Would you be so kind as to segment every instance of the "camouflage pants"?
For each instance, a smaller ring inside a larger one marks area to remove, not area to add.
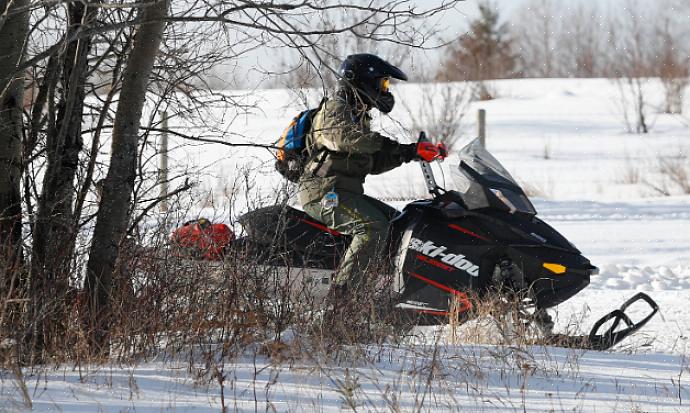
[[[338,195],[338,206],[325,208],[320,202],[313,202],[303,205],[304,211],[312,217],[320,221],[330,228],[353,237],[333,280],[333,285],[340,286],[346,285],[353,287],[358,285],[369,264],[376,264],[376,259],[385,256],[386,243],[389,233],[390,221],[396,216],[396,210],[382,202],[370,197],[341,191]]]

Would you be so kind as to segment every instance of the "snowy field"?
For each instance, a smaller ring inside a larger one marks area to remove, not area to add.
[[[343,350],[342,354],[325,357],[306,352],[279,363],[248,353],[225,365],[225,384],[195,376],[195,369],[182,362],[149,362],[134,366],[113,366],[76,369],[66,365],[36,374],[25,371],[25,384],[34,411],[87,412],[218,412],[224,404],[228,411],[477,411],[690,412],[690,197],[660,171],[663,163],[682,162],[690,173],[690,119],[657,113],[662,94],[658,83],[649,81],[651,133],[645,136],[626,134],[615,84],[605,80],[504,80],[494,85],[500,97],[494,101],[470,103],[464,123],[465,143],[473,133],[476,108],[487,109],[488,148],[530,193],[541,218],[563,233],[601,270],[588,288],[554,310],[557,330],[565,331],[578,319],[582,331],[638,291],[645,291],[659,303],[661,311],[645,328],[609,352],[577,351],[555,348],[507,346],[484,343],[465,344],[446,329],[418,328],[416,339],[402,346]],[[222,199],[249,168],[250,196],[269,201],[284,183],[272,169],[271,155],[265,150],[204,145],[171,154],[178,166],[205,165],[200,188],[212,193],[213,205],[198,205],[191,215],[202,214],[231,224],[253,201],[239,197],[231,208]],[[273,143],[299,105],[288,91],[272,90],[251,95],[259,103],[255,113],[238,118],[220,108],[213,113],[221,128],[243,136],[244,142]],[[367,180],[366,191],[402,207],[407,199],[425,196],[418,166],[413,164]],[[409,101],[410,111],[398,105],[391,116],[377,119],[373,126],[405,141],[412,141],[411,119],[434,86],[415,84],[395,87],[397,101]],[[0,371],[0,411],[30,411],[12,372]],[[438,181],[449,186],[452,157],[444,163]]]
[[[370,362],[351,362],[344,354],[339,361],[305,360],[272,364],[263,359],[245,355],[226,367],[226,381],[222,392],[217,382],[196,378],[185,364],[149,363],[134,367],[116,366],[81,372],[70,369],[47,372],[27,383],[32,396],[34,411],[75,412],[219,412],[224,402],[228,411],[327,412],[350,411],[410,412],[414,411],[491,412],[518,412],[529,411],[552,412],[688,412],[688,360],[678,356],[660,354],[636,355],[618,353],[576,352],[552,348],[517,348],[492,346],[438,345],[435,349],[419,346],[405,348],[373,348]],[[12,382],[4,379],[4,411],[24,411],[20,397],[12,400]]]

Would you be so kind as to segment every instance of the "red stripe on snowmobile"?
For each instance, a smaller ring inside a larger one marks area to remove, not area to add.
[[[413,309],[413,311],[426,314],[441,316],[447,316],[449,312],[445,311],[425,310],[423,309]]]
[[[455,268],[428,257],[421,254],[418,254],[416,257],[417,259],[429,264],[437,267],[447,271],[454,271],[457,269]]]
[[[460,291],[454,289],[411,271],[410,270],[409,274],[433,286],[450,293],[456,296],[459,304],[458,312],[464,312],[470,310],[472,307],[472,305],[466,294]]]
[[[335,230],[329,228],[324,225],[302,218],[299,219],[307,224],[326,232],[330,233],[330,234],[338,236],[339,236],[343,234]]]
[[[485,241],[489,241],[488,239],[469,230],[458,225],[454,224],[447,225],[451,228],[456,230],[467,234],[476,238],[478,238]]]
[[[438,288],[455,295],[458,295],[465,294],[452,288],[432,280],[428,278],[418,274],[410,271],[409,274],[416,278],[417,278],[433,286]]]

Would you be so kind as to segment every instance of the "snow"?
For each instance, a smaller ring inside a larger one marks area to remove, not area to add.
[[[103,412],[219,412],[224,401],[227,411],[329,412],[348,411],[452,411],[491,412],[518,411],[687,412],[690,393],[687,376],[690,360],[677,355],[655,354],[644,355],[573,351],[555,348],[452,345],[393,347],[370,348],[365,357],[343,348],[338,357],[293,360],[281,363],[272,363],[261,356],[242,356],[225,364],[225,379],[222,391],[216,380],[203,375],[203,366],[191,368],[186,364],[152,362],[132,367],[107,367],[83,371],[63,367],[26,380],[33,398],[33,411]],[[5,376],[1,392],[4,411],[25,411],[10,380]]]
[[[690,130],[687,119],[655,112],[663,93],[656,80],[649,80],[651,134],[643,136],[625,133],[614,83],[600,79],[501,80],[492,85],[501,97],[490,102],[471,102],[464,131],[465,142],[472,136],[472,117],[478,107],[488,110],[488,148],[529,191],[541,218],[565,235],[601,270],[585,290],[553,310],[557,331],[571,331],[575,320],[580,331],[587,331],[593,322],[641,290],[659,302],[660,312],[646,327],[609,352],[581,351],[558,348],[483,343],[452,335],[451,328],[417,328],[415,338],[396,345],[344,348],[335,354],[318,349],[278,360],[255,354],[240,354],[225,361],[223,395],[228,411],[346,411],[349,399],[358,411],[481,411],[690,412],[690,197],[660,173],[660,161],[689,154]],[[34,411],[88,412],[221,411],[221,386],[204,373],[205,366],[170,360],[146,362],[131,366],[61,366],[23,373]],[[262,149],[242,149],[203,145],[172,152],[177,167],[207,165],[199,189],[214,194],[213,206],[201,205],[187,215],[201,214],[230,223],[250,205],[274,198],[284,182],[272,170],[271,154]],[[245,98],[258,101],[257,111],[240,117],[221,107],[213,110],[220,127],[245,137],[247,142],[273,143],[291,116],[302,107],[284,90],[258,91]],[[418,165],[411,164],[366,181],[367,192],[401,206],[409,199],[425,196]],[[377,117],[375,127],[408,142],[415,138],[410,119],[424,102],[427,86],[414,84],[395,87],[396,99],[411,102],[411,114],[398,105],[390,117]],[[13,372],[0,369],[0,411],[29,412]],[[235,198],[232,207],[226,193],[249,170],[250,196]],[[450,186],[452,157],[437,169],[439,183]],[[633,319],[643,317],[646,309],[636,305],[629,310]],[[287,338],[288,348],[298,348],[299,337]],[[660,188],[671,195],[662,197]]]

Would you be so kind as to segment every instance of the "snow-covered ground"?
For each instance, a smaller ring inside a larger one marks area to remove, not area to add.
[[[340,354],[341,361],[310,359],[272,364],[261,357],[244,356],[225,366],[225,381],[222,390],[217,381],[199,377],[185,364],[148,363],[134,367],[112,366],[86,372],[69,369],[51,370],[27,382],[35,411],[74,412],[220,412],[223,402],[229,412],[328,412],[349,411],[414,412],[503,412],[508,411],[573,412],[687,412],[690,393],[687,376],[690,360],[674,355],[654,354],[642,356],[618,353],[576,352],[553,348],[528,348],[462,345],[440,345],[435,347],[377,348],[372,350],[368,362],[348,360],[347,354]],[[3,386],[3,411],[23,411],[22,402],[11,381],[4,377]]]
[[[472,136],[475,109],[486,108],[488,119],[488,148],[529,191],[541,217],[571,240],[601,271],[588,288],[554,310],[557,330],[569,329],[573,320],[580,320],[582,331],[638,291],[645,291],[660,304],[660,313],[642,330],[610,352],[577,351],[554,348],[530,348],[480,344],[460,344],[445,330],[419,329],[422,339],[396,347],[370,347],[368,357],[314,359],[309,353],[276,364],[262,356],[241,355],[225,366],[226,381],[222,393],[227,411],[340,411],[351,401],[357,411],[479,411],[690,412],[690,197],[660,172],[663,162],[681,163],[690,173],[690,120],[658,113],[662,92],[655,80],[647,84],[652,132],[644,136],[625,133],[615,84],[603,79],[502,80],[494,85],[500,97],[490,102],[473,102],[468,108],[464,136]],[[217,381],[198,378],[186,363],[154,362],[133,366],[90,367],[86,373],[66,366],[35,375],[25,372],[26,385],[35,411],[93,412],[221,411],[221,389]],[[211,165],[201,179],[203,189],[213,192],[215,212],[205,202],[190,214],[205,214],[230,223],[250,202],[241,197],[232,209],[222,203],[228,188],[241,177],[245,166],[262,167],[248,176],[254,192],[270,198],[283,182],[273,171],[270,153],[262,149],[242,149],[199,145],[172,154],[178,165]],[[245,136],[247,142],[272,143],[298,107],[286,90],[257,92],[258,111],[223,127]],[[417,165],[412,164],[367,180],[366,189],[372,195],[397,201],[425,194]],[[431,89],[428,85],[406,85],[395,88],[397,100],[410,102],[408,112],[400,104],[390,116],[377,119],[374,126],[409,142],[415,134],[410,122]],[[4,411],[28,410],[12,373],[1,371],[0,408]],[[444,165],[438,180],[450,186],[452,157]],[[223,123],[234,116],[219,109],[215,117]],[[631,308],[632,317],[642,316],[643,308]]]
[[[655,299],[660,306],[660,315],[654,318],[638,335],[639,340],[629,340],[638,344],[645,341],[648,350],[690,355],[690,311],[686,308],[690,300],[690,197],[677,197],[665,199],[647,199],[625,202],[571,201],[542,201],[535,203],[543,219],[551,224],[576,245],[601,270],[600,274],[593,276],[590,287],[555,309],[560,326],[566,326],[574,313],[579,319],[584,312],[583,328],[588,328],[597,319],[640,290],[646,292]],[[645,311],[643,307],[632,308],[629,313],[641,317]]]

